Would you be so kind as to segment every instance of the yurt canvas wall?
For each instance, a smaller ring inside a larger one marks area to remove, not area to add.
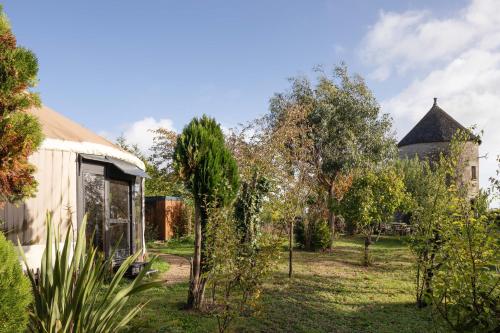
[[[44,248],[46,219],[47,213],[51,213],[54,226],[60,229],[61,234],[65,234],[68,226],[72,223],[76,228],[76,212],[77,208],[76,199],[76,177],[77,173],[76,166],[77,153],[72,152],[42,149],[30,156],[30,160],[37,168],[35,176],[38,182],[38,188],[36,196],[18,204],[6,204],[0,210],[0,219],[4,221],[3,227],[7,232],[7,238],[16,244],[18,238],[21,242],[31,265],[38,265]]]
[[[39,118],[45,138],[40,149],[29,158],[36,169],[35,177],[38,183],[36,195],[17,204],[4,204],[0,211],[0,218],[4,223],[0,227],[15,244],[19,238],[23,246],[30,267],[34,268],[38,267],[45,246],[46,220],[47,213],[51,214],[54,227],[63,237],[70,225],[76,230],[87,210],[86,203],[92,202],[92,198],[86,197],[86,185],[85,176],[96,174],[102,180],[105,203],[101,212],[98,230],[108,242],[103,248],[109,255],[112,239],[119,238],[112,230],[126,230],[127,249],[122,254],[126,255],[141,248],[144,254],[144,201],[143,197],[145,172],[144,164],[138,158],[69,119],[50,109],[44,107],[29,111]],[[119,203],[116,198],[122,196],[122,216],[113,216]],[[88,230],[87,236],[92,235],[92,230]],[[96,225],[96,221],[89,221]],[[113,207],[113,202],[118,204]]]

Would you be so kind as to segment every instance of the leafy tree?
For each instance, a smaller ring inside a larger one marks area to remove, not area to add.
[[[210,207],[223,207],[232,202],[238,189],[239,181],[236,162],[225,145],[224,136],[219,125],[215,120],[204,115],[200,118],[194,118],[183,130],[177,140],[177,144],[174,151],[174,157],[175,167],[186,187],[192,194],[195,206],[195,251],[193,260],[188,300],[188,308],[202,308],[205,287],[207,280],[206,274],[209,270],[207,258],[205,234]]]
[[[458,195],[468,197],[467,190],[469,184],[463,182],[462,178],[464,165],[462,155],[465,142],[470,138],[470,133],[461,131],[456,133],[447,150],[442,152],[431,160],[426,159],[420,160],[416,157],[411,160],[404,160],[400,162],[400,173],[404,175],[405,186],[408,194],[407,208],[403,209],[409,212],[413,232],[410,239],[410,247],[416,258],[416,279],[417,283],[416,294],[417,306],[422,307],[432,304],[433,286],[433,280],[436,273],[447,259],[443,251],[447,240],[443,235],[444,230],[451,224],[452,208],[449,204],[454,201]]]
[[[152,153],[148,155],[139,148],[138,145],[128,143],[126,138],[122,135],[117,138],[116,143],[119,147],[133,154],[141,160],[145,165],[146,171],[149,177],[145,181],[145,195],[150,196],[177,196],[186,197],[189,201],[189,193],[185,191],[182,180],[179,178],[172,165],[173,161],[173,150],[176,144],[177,136],[175,132],[161,128],[154,131],[155,135],[153,144],[150,149]]]
[[[387,114],[381,114],[380,108],[373,95],[360,76],[350,76],[346,67],[342,65],[337,67],[331,77],[321,72],[317,84],[313,87],[309,80],[302,78],[295,78],[291,79],[292,87],[288,93],[276,94],[271,101],[271,116],[273,121],[278,123],[290,110],[301,109],[307,116],[303,121],[297,122],[301,127],[309,129],[300,131],[300,137],[307,137],[311,142],[306,146],[302,146],[301,150],[307,150],[307,156],[306,160],[310,165],[309,173],[313,173],[316,177],[318,184],[327,192],[327,203],[330,209],[328,219],[332,235],[330,249],[333,245],[333,235],[335,231],[335,201],[341,201],[345,193],[349,188],[352,178],[350,174],[355,169],[393,157],[396,151],[395,141],[391,134],[391,120]]]
[[[243,181],[236,201],[234,210],[235,218],[237,222],[237,226],[242,237],[241,241],[250,244],[254,244],[258,236],[260,229],[260,215],[263,205],[263,201],[269,190],[269,181],[264,177],[258,175],[257,171],[254,171],[254,174],[250,182]]]
[[[288,105],[276,120],[272,111],[276,102],[271,100],[271,115],[267,118],[268,124],[268,139],[267,143],[273,151],[274,161],[274,166],[273,170],[276,184],[273,194],[273,205],[279,216],[281,221],[288,226],[289,268],[289,277],[293,276],[294,225],[296,221],[303,218],[306,214],[307,200],[317,191],[315,174],[310,162],[313,143],[312,136],[312,129],[307,119],[309,110],[299,105]]]
[[[500,239],[500,217],[494,213],[490,214],[480,207],[480,201],[487,200],[483,194],[483,198],[477,198],[473,204],[466,196],[453,196],[449,206],[451,215],[449,222],[442,228],[442,236],[444,240],[442,248],[442,264],[436,272],[433,281],[433,291],[431,295],[435,308],[451,329],[456,332],[496,332],[500,327],[500,277],[498,271],[498,266],[500,262],[500,248],[498,240]]]
[[[233,130],[228,139],[229,146],[238,160],[243,181],[251,184],[255,172],[266,178],[269,184],[269,188],[265,203],[263,207],[268,217],[267,221],[280,231],[288,233],[289,253],[289,275],[292,276],[293,238],[293,226],[296,219],[304,214],[306,205],[306,199],[314,188],[313,183],[314,179],[313,174],[309,172],[310,165],[307,161],[307,150],[311,143],[307,135],[301,134],[310,132],[306,119],[307,114],[303,108],[290,106],[279,119],[275,119],[272,114],[257,119],[240,130]]]
[[[440,264],[434,272],[431,292],[427,294],[433,301],[434,307],[451,329],[457,332],[495,332],[500,328],[499,316],[500,312],[500,277],[498,273],[498,266],[500,262],[500,250],[498,240],[500,236],[500,227],[498,213],[488,210],[490,199],[499,193],[498,181],[493,178],[491,190],[481,193],[471,201],[469,194],[469,183],[463,181],[462,177],[464,164],[461,156],[468,133],[458,133],[452,141],[448,158],[449,180],[447,184],[449,193],[447,205],[447,220],[440,228],[441,247],[439,252]]]
[[[363,170],[355,175],[352,186],[346,194],[340,208],[343,217],[356,222],[361,233],[365,236],[364,247],[364,257],[363,261],[365,265],[370,265],[369,247],[372,243],[372,236],[377,229],[379,229],[381,224],[391,221],[397,208],[399,208],[406,194],[404,184],[400,175],[398,175],[394,166],[390,165],[371,169]]]
[[[40,100],[38,94],[32,92],[28,89],[34,87],[37,82],[38,63],[35,55],[29,50],[17,45],[16,39],[11,30],[8,20],[0,5],[0,202],[14,202],[33,195],[36,190],[37,183],[33,175],[35,167],[29,163],[28,158],[39,146],[43,139],[40,125],[36,117],[23,112],[32,107],[40,106]]]
[[[433,165],[427,160],[420,160],[416,157],[410,160],[401,160],[399,168],[403,176],[408,197],[407,206],[402,210],[410,213],[410,221],[413,231],[410,238],[410,248],[416,258],[416,302],[419,307],[424,307],[431,304],[432,286],[432,280],[436,270],[442,265],[441,253],[443,244],[442,231],[443,226],[449,223],[449,209],[450,195],[447,182],[447,169],[445,165],[445,159],[443,155],[440,162]]]

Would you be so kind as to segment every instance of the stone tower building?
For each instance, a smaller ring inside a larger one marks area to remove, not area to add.
[[[422,159],[427,158],[431,160],[436,159],[441,152],[446,153],[454,134],[459,130],[468,131],[468,130],[437,105],[437,98],[434,98],[434,103],[432,107],[428,112],[413,128],[398,144],[399,152],[401,158],[412,158],[416,155]],[[470,132],[470,139],[466,144],[462,159],[464,162],[463,178],[464,182],[470,183],[470,188],[469,193],[471,197],[475,196],[479,190],[479,154],[478,152],[479,144],[476,137]]]

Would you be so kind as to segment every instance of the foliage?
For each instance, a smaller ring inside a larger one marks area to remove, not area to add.
[[[231,210],[219,210],[210,214],[206,236],[207,238],[210,267],[208,274],[210,283],[209,287],[211,296],[210,307],[215,314],[218,324],[219,332],[224,332],[235,318],[242,315],[249,316],[256,310],[261,293],[263,283],[275,267],[279,254],[279,241],[271,236],[256,234],[254,240],[246,240],[244,236],[239,230],[235,218],[236,214]]]
[[[271,114],[267,119],[269,130],[268,143],[273,149],[273,155],[275,159],[274,174],[277,182],[271,199],[273,207],[280,223],[288,227],[289,271],[289,278],[293,273],[293,233],[295,221],[305,215],[308,198],[314,195],[318,189],[314,171],[311,167],[310,161],[313,150],[312,129],[308,121],[309,109],[300,105],[290,104],[285,106],[277,119],[274,110],[279,95],[271,100]]]
[[[158,284],[151,282],[144,282],[145,272],[150,269],[152,262],[148,263],[135,279],[124,288],[120,288],[123,277],[129,267],[140,256],[139,252],[124,261],[113,276],[109,285],[104,284],[109,273],[110,262],[104,259],[97,249],[91,246],[87,248],[85,235],[86,217],[82,222],[77,233],[77,237],[73,249],[72,229],[68,228],[62,248],[58,235],[53,229],[50,216],[48,216],[46,226],[46,242],[38,276],[28,267],[28,275],[30,279],[34,295],[34,303],[30,319],[29,330],[35,332],[115,332],[124,326],[143,308],[144,304],[137,305],[123,314],[119,314],[131,297]],[[26,266],[28,266],[24,252],[23,254]]]
[[[0,258],[2,258],[2,264],[0,267],[0,319],[0,333],[20,332],[26,329],[28,321],[28,307],[32,300],[31,291],[29,281],[23,273],[18,256],[12,243],[6,239],[4,235],[0,231]]]
[[[191,285],[188,297],[188,307],[199,308],[203,307],[203,302],[206,280],[205,273],[209,271],[206,248],[207,244],[204,235],[207,231],[207,223],[209,216],[208,207],[215,208],[226,206],[232,202],[238,189],[239,181],[237,165],[230,151],[226,146],[224,136],[219,124],[212,118],[205,115],[200,118],[194,118],[183,130],[177,141],[174,153],[174,166],[185,185],[192,195],[195,207],[195,252],[191,269]]]
[[[291,78],[292,86],[288,93],[276,94],[271,101],[271,119],[278,124],[292,110],[300,109],[307,116],[297,123],[303,128],[299,131],[299,138],[305,137],[310,141],[305,144],[291,146],[307,151],[305,161],[310,164],[309,173],[315,175],[317,182],[329,196],[326,204],[330,206],[329,223],[333,237],[335,229],[335,217],[333,213],[335,201],[340,201],[350,185],[352,179],[350,174],[352,170],[366,165],[383,161],[393,156],[396,151],[395,142],[390,133],[391,127],[391,120],[387,114],[380,114],[380,108],[373,95],[360,76],[350,76],[345,65],[337,66],[331,78],[321,71],[317,83],[313,88],[308,78]]]
[[[462,177],[464,165],[463,152],[465,142],[469,139],[470,135],[468,131],[459,131],[455,135],[447,150],[430,160],[426,159],[421,161],[416,158],[412,160],[404,160],[399,164],[403,175],[408,195],[408,199],[406,203],[406,210],[410,212],[413,232],[410,243],[411,250],[416,256],[416,298],[418,307],[423,307],[431,304],[433,292],[433,277],[447,259],[443,251],[443,246],[447,241],[443,234],[444,230],[451,224],[452,209],[450,205],[459,195],[468,200],[468,183],[464,183]]]
[[[37,118],[24,112],[31,107],[40,106],[39,95],[28,90],[36,85],[37,81],[38,63],[35,55],[29,50],[17,45],[16,39],[11,30],[8,20],[0,5],[0,202],[14,202],[31,196],[35,193],[37,184],[33,175],[35,168],[27,159],[40,145],[43,138],[41,128]]]
[[[432,295],[435,307],[451,329],[457,332],[494,332],[500,328],[500,276],[498,271],[500,262],[500,248],[498,240],[500,239],[500,227],[492,216],[472,206],[466,197],[455,197],[450,204],[451,216],[449,223],[443,228],[442,236],[445,240],[442,251],[445,259],[436,274],[433,283],[434,291]]]
[[[305,220],[301,219],[296,222],[294,233],[295,231],[295,238],[297,242],[303,249],[315,251],[318,250],[324,250],[328,249],[331,240],[330,239],[331,236],[329,227],[327,221],[323,219],[309,221],[309,223],[305,223]]]
[[[430,309],[417,309],[414,304],[414,278],[413,257],[408,248],[405,237],[383,235],[372,247],[371,251],[376,263],[370,267],[359,266],[359,252],[364,240],[357,236],[350,237],[340,236],[336,241],[335,253],[296,251],[294,265],[296,273],[292,280],[287,279],[288,263],[285,252],[281,252],[281,258],[277,267],[265,281],[257,305],[253,310],[251,316],[238,316],[231,321],[228,332],[371,332],[376,333],[399,332],[411,333],[434,332]],[[138,314],[125,331],[131,333],[164,332],[179,332],[194,333],[217,332],[218,328],[215,311],[211,314],[184,310],[181,305],[185,300],[185,296],[188,291],[188,282],[171,285],[164,285],[132,297],[128,307],[148,301],[148,305]],[[181,249],[186,257],[193,254],[193,242],[190,243],[190,255],[182,242],[154,243],[160,253],[178,253]],[[207,289],[207,303],[209,303],[210,289]],[[219,292],[218,299],[222,296]]]
[[[408,198],[404,211],[409,212],[413,232],[410,239],[410,248],[416,259],[416,300],[419,308],[431,304],[432,286],[432,280],[436,270],[442,265],[441,253],[443,240],[441,233],[443,226],[449,223],[449,212],[448,205],[450,201],[450,194],[446,181],[448,172],[444,155],[439,163],[435,163],[433,168],[428,160],[420,160],[416,157],[410,160],[401,160],[400,169],[403,175]]]
[[[207,209],[207,204],[216,203],[222,206],[226,205],[234,199],[238,186],[238,175],[236,162],[232,156],[230,151],[226,148],[223,134],[219,124],[212,118],[205,115],[200,118],[195,118],[186,126],[181,134],[178,138],[174,153],[174,158],[175,168],[185,183],[188,190],[192,193],[195,203],[203,210]],[[207,212],[200,212],[203,214]]]
[[[360,232],[365,236],[365,247],[363,263],[366,265],[370,265],[369,247],[372,243],[372,236],[376,230],[380,230],[381,224],[389,222],[393,217],[396,210],[404,199],[406,193],[403,181],[396,171],[394,166],[389,164],[385,166],[379,166],[372,169],[361,170],[354,176],[354,180],[352,186],[346,194],[340,206],[340,211],[343,217],[352,223],[356,223]]]
[[[494,211],[488,212],[489,196],[494,196],[500,189],[494,179],[489,193],[481,193],[471,202],[468,192],[468,184],[460,181],[451,182],[449,186],[450,198],[448,205],[449,217],[447,223],[443,225],[441,231],[443,242],[441,253],[443,259],[442,264],[436,272],[433,282],[433,291],[431,295],[436,309],[451,329],[457,332],[497,331],[500,327],[500,286],[499,266],[500,262],[500,227],[498,215]],[[452,141],[451,149],[453,158],[453,152],[458,153],[456,161],[460,162],[460,146],[463,141],[458,140]],[[458,169],[459,176],[462,170]]]
[[[259,176],[256,169],[250,182],[243,182],[234,206],[234,214],[238,230],[242,238],[242,242],[253,244],[259,235],[261,224],[260,215],[265,197],[269,191],[269,182],[264,176]]]

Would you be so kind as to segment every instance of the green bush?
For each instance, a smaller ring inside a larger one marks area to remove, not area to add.
[[[319,250],[324,250],[328,248],[330,243],[331,237],[330,230],[327,221],[323,220],[309,221],[305,221],[301,219],[295,223],[294,234],[295,232],[295,240],[299,247],[308,250],[316,251]]]
[[[29,280],[24,275],[17,255],[14,247],[12,243],[6,239],[4,235],[0,231],[0,256],[2,263],[0,267],[0,333],[21,332],[26,328],[29,314],[28,307],[31,302],[32,297]]]

